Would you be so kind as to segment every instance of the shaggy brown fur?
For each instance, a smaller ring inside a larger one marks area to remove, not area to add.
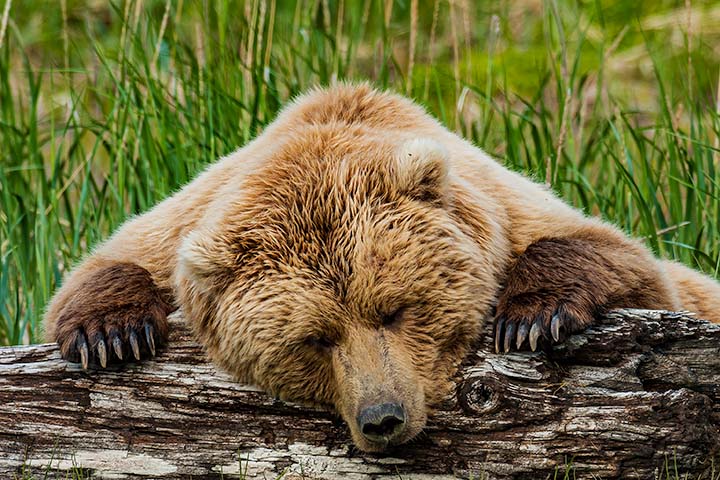
[[[166,316],[171,303],[181,307],[213,361],[242,381],[254,383],[283,398],[332,406],[344,417],[359,448],[373,451],[408,440],[423,428],[429,408],[448,392],[449,378],[497,303],[499,347],[546,345],[588,325],[596,313],[615,307],[691,308],[712,321],[720,321],[720,286],[710,279],[677,264],[655,260],[643,246],[607,224],[568,207],[545,188],[499,165],[478,149],[449,132],[410,101],[360,85],[339,85],[311,92],[295,101],[253,142],[215,164],[186,187],[144,215],[129,221],[70,274],[50,305],[45,322],[48,338],[59,342],[64,356],[72,360],[84,355],[99,362],[119,343],[118,359],[130,360],[129,352],[151,353],[151,343],[166,338]],[[364,425],[384,411],[393,412],[389,424]]]

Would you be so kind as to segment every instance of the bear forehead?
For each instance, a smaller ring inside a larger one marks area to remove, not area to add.
[[[397,153],[404,140],[398,136],[345,124],[324,124],[300,127],[277,144],[262,167],[245,180],[241,220],[242,227],[236,233],[238,242],[244,244],[244,260],[287,268],[306,270],[340,282],[348,278],[357,261],[372,261],[373,249],[362,247],[371,235],[375,241],[396,221],[428,215],[427,207],[411,201],[395,183],[392,169],[397,167]]]
[[[294,131],[284,139],[268,157],[267,161],[253,174],[248,177],[243,184],[245,204],[253,216],[262,218],[265,225],[284,225],[304,230],[316,230],[327,231],[330,227],[351,223],[366,207],[384,205],[395,203],[400,199],[391,174],[397,152],[398,141],[385,135],[362,128],[339,124],[335,125],[310,125]]]
[[[364,199],[391,190],[392,185],[387,173],[393,164],[398,147],[398,139],[381,132],[359,126],[333,123],[320,125],[308,125],[293,130],[284,138],[257,173],[249,179],[247,187],[257,191],[264,199],[285,201],[289,197],[304,197],[311,201],[319,195],[349,196]]]

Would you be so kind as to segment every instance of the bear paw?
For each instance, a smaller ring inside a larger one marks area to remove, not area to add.
[[[596,316],[604,311],[616,275],[606,267],[606,263],[590,242],[572,239],[544,239],[531,244],[508,271],[505,286],[500,295],[496,311],[495,336],[495,348],[498,353],[528,347],[534,351],[540,346],[546,348],[563,340],[567,335],[583,330],[593,322]]]
[[[90,366],[105,368],[108,363],[118,363],[155,356],[157,348],[167,341],[168,329],[167,315],[175,309],[166,301],[147,270],[131,263],[118,263],[92,272],[68,298],[67,303],[61,307],[55,327],[55,338],[60,347],[62,357],[71,362],[80,362],[85,370]]]

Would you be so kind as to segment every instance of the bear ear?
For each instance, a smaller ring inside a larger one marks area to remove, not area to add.
[[[441,144],[435,141],[426,139],[414,139],[404,143],[400,149],[396,161],[396,180],[402,193],[418,200],[429,202],[436,202],[444,200],[449,190],[448,183],[448,159],[447,152]]]
[[[178,252],[178,275],[192,282],[206,291],[212,290],[224,283],[232,273],[236,257],[230,245],[212,231],[198,229],[189,234],[182,242]]]

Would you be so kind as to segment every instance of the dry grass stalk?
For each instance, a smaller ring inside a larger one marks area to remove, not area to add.
[[[418,0],[411,0],[410,15],[410,34],[409,43],[408,64],[406,84],[406,93],[410,95],[412,88],[413,77],[414,59],[417,39],[418,17]]]
[[[457,29],[457,24],[455,0],[450,0],[450,17],[451,37],[451,41],[453,56],[453,68],[455,87],[455,93],[456,105],[460,98],[461,89],[460,74],[460,59]],[[460,115],[456,108],[455,123],[455,131],[460,133],[461,131]]]
[[[429,57],[428,58],[428,64],[433,67],[434,61],[434,52],[436,37],[436,33],[439,14],[439,0],[435,0],[433,12],[428,50]],[[431,70],[430,68],[426,69],[424,84],[424,90],[423,94],[424,98],[427,98],[429,93],[429,74]]]
[[[164,35],[167,25],[169,17],[170,11],[171,1],[167,0],[164,13],[161,22],[160,29],[158,35],[154,52],[150,65],[151,69],[153,69],[153,73],[156,73],[157,63],[159,56],[161,48]]]

